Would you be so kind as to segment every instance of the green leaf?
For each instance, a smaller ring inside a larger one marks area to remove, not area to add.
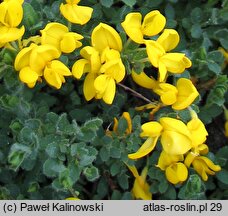
[[[113,0],[100,0],[100,2],[104,7],[108,7],[108,8],[112,6],[113,2]]]
[[[167,181],[164,181],[160,182],[158,187],[159,191],[159,192],[163,194],[164,192],[165,194],[167,190],[169,186],[169,185]]]
[[[89,166],[91,167],[87,167],[83,170],[83,174],[86,176],[87,180],[92,182],[98,179],[100,175],[99,176],[99,172],[97,168],[93,166]]]
[[[44,162],[43,167],[43,171],[44,175],[46,175],[48,177],[55,177],[61,172],[66,169],[64,165],[63,165],[61,161],[54,159],[50,159],[52,158],[48,159]]]
[[[91,119],[85,122],[84,127],[88,129],[90,129],[94,131],[98,130],[102,124],[103,122],[103,120],[99,118],[95,118]]]
[[[121,174],[117,176],[117,179],[119,184],[122,189],[127,190],[129,187],[128,176],[125,174]]]
[[[192,25],[191,30],[191,36],[196,39],[200,38],[202,34],[202,30],[200,25],[196,23]]]
[[[224,169],[222,169],[222,170],[216,173],[216,177],[223,183],[228,185],[228,171]]]
[[[198,7],[194,8],[191,12],[191,20],[193,24],[198,23],[200,23],[202,19],[202,15],[203,15],[201,8]]]
[[[122,2],[123,2],[127,5],[131,7],[132,7],[136,4],[136,0],[122,0]]]

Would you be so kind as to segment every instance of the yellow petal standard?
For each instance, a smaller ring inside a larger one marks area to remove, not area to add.
[[[175,48],[178,44],[180,39],[179,35],[177,31],[173,29],[165,29],[162,34],[161,34],[157,40],[158,43],[163,47],[166,52],[171,50]]]
[[[76,79],[80,79],[82,77],[83,73],[89,72],[90,70],[90,62],[86,59],[80,59],[76,61],[73,65],[72,70],[72,74]]]
[[[199,95],[199,94],[197,90],[191,81],[191,80],[184,78],[180,78],[177,82],[177,86],[176,86],[178,91],[177,98],[176,102],[172,105],[172,108],[176,110],[181,110],[186,108],[193,103],[193,102]]]
[[[137,152],[130,154],[128,154],[128,158],[133,159],[138,159],[143,157],[147,155],[155,148],[158,138],[158,137],[153,138],[149,137],[139,149]]]
[[[153,36],[161,32],[164,27],[166,23],[166,19],[165,18],[158,10],[150,11],[144,18],[142,23],[142,16],[140,13],[136,12],[130,13],[126,15],[125,19],[121,24],[126,33],[129,37],[130,39],[139,44],[143,44],[144,42],[144,35],[147,36]]]
[[[165,130],[170,131],[174,131],[178,133],[182,134],[190,138],[191,138],[191,136],[190,132],[185,124],[180,120],[174,118],[166,117],[162,117],[161,119],[160,117],[160,122],[164,129]]]
[[[81,6],[77,5],[79,1],[67,1],[67,4],[63,4],[63,2],[60,6],[60,11],[63,16],[69,21],[72,23],[83,25],[87,23],[91,18],[93,10],[92,8],[85,6]]]
[[[137,43],[141,44],[144,43],[143,34],[141,27],[142,17],[142,15],[141,14],[137,12],[133,12],[126,15],[124,22],[121,23],[122,26],[127,35],[131,38],[130,39]]]
[[[173,131],[164,130],[161,136],[161,143],[164,150],[165,151],[169,154],[177,155],[186,153],[190,150],[192,146],[191,144],[192,142],[190,138],[180,133]]]
[[[97,26],[96,26],[92,32],[91,36],[91,40],[92,46],[100,52],[101,52],[108,47],[108,48],[120,51],[122,50],[122,41],[117,31],[112,27],[104,23],[101,23]]]
[[[133,69],[131,74],[133,81],[134,79],[134,82],[143,87],[149,89],[154,89],[157,83],[155,79],[152,77],[147,76],[145,72],[142,71],[140,74],[137,74]]]
[[[173,164],[168,167],[167,168],[165,172],[167,180],[173,184],[177,184],[183,182],[187,179],[188,175],[188,171],[186,167],[183,163],[179,162]]]
[[[22,49],[17,55],[15,59],[14,65],[15,69],[16,70],[18,71],[27,66],[29,66],[30,61],[29,61],[32,49],[36,47],[38,45],[34,44],[29,45],[31,46]]]
[[[144,35],[148,36],[152,36],[156,35],[162,31],[165,26],[166,22],[166,20],[164,16],[157,10],[152,10],[154,11],[149,12],[144,18],[142,25],[142,31]]]
[[[160,136],[163,129],[163,128],[160,123],[153,121],[145,123],[141,126],[142,131],[140,135],[142,137],[155,137]]]
[[[23,1],[13,0],[7,0],[9,1],[5,1],[0,4],[0,23],[8,27],[16,27],[21,23],[23,16],[23,10],[22,5]]]
[[[193,118],[192,120],[187,123],[187,126],[190,132],[191,132],[192,146],[192,147],[196,147],[205,142],[208,135],[208,133],[202,121],[198,118]]]

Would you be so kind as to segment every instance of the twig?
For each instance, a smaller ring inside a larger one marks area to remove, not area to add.
[[[140,98],[145,101],[149,103],[153,103],[153,102],[139,93],[132,89],[128,87],[123,84],[119,83],[116,84],[120,86],[123,88],[128,91],[129,91],[134,95],[139,98]]]

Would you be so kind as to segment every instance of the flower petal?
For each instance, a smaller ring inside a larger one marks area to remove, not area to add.
[[[177,31],[173,29],[165,29],[162,34],[161,34],[157,40],[158,43],[163,47],[166,52],[171,50],[175,48],[178,44],[180,39],[179,35]]]
[[[25,83],[27,84],[32,83],[36,83],[36,80],[37,82],[39,76],[38,75],[35,71],[30,68],[31,67],[25,66],[27,67],[24,67],[20,70],[19,75],[20,80]]]
[[[142,15],[141,14],[137,12],[132,12],[134,13],[129,13],[125,18],[124,22],[121,23],[122,26],[127,35],[131,38],[130,39],[137,43],[141,44],[144,43],[143,34],[141,28]]]
[[[191,105],[196,98],[197,96],[198,98],[199,94],[197,90],[193,84],[192,84],[191,80],[184,78],[180,78],[177,82],[177,86],[176,86],[178,91],[177,98],[177,100],[172,106],[173,109],[179,110],[187,108],[190,104]]]
[[[161,132],[162,132],[163,128],[160,123],[153,121],[145,123],[141,126],[142,132],[140,135],[142,137],[155,137],[160,136]]]
[[[96,89],[94,87],[94,80],[96,79],[97,75],[93,73],[89,73],[86,77],[84,81],[83,89],[84,95],[86,100],[88,101],[95,97],[96,93]]]
[[[133,81],[134,79],[134,82],[143,87],[148,89],[152,89],[155,88],[156,84],[156,80],[152,77],[147,76],[145,72],[142,71],[140,74],[137,74],[133,69],[131,74]]]
[[[142,30],[143,34],[148,36],[152,36],[156,35],[162,31],[165,26],[166,22],[166,20],[164,16],[157,10],[152,10],[154,11],[149,12],[144,18],[142,26]]]
[[[109,79],[108,84],[106,89],[102,98],[103,99],[105,103],[110,104],[112,104],[113,101],[115,96],[116,88],[116,84],[114,79],[110,78]]]
[[[130,154],[128,154],[128,158],[133,159],[138,159],[143,157],[148,154],[155,148],[158,138],[158,137],[153,138],[149,137],[139,149],[137,152]]]
[[[60,7],[60,11],[63,16],[69,21],[73,23],[83,25],[87,23],[91,18],[93,10],[92,8],[84,6],[79,6],[75,4],[61,4]]]
[[[80,59],[76,61],[73,65],[72,70],[72,74],[76,79],[80,79],[82,77],[83,73],[91,71],[90,70],[90,68],[89,61],[85,59]]]
[[[182,154],[184,154],[191,149],[191,139],[184,135],[174,131],[166,131],[166,130],[162,133],[161,138],[161,143],[164,150],[165,151],[169,154],[177,155]]]
[[[105,48],[109,47],[110,49],[114,49],[120,51],[122,50],[122,41],[117,31],[112,27],[104,23],[101,23],[97,26],[96,26],[92,32],[91,39],[92,46],[100,52],[102,52]]]

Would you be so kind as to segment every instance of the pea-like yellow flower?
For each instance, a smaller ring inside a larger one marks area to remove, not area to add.
[[[176,87],[170,84],[166,83],[159,83],[156,88],[152,90],[159,95],[161,100],[163,104],[168,105],[172,105],[172,108],[176,110],[181,110],[186,108],[193,103],[193,102],[199,94],[197,90],[193,84],[189,79],[184,78],[180,78],[177,82]]]
[[[25,31],[24,25],[23,27],[17,28],[17,26],[21,23],[23,16],[23,10],[22,5],[24,1],[22,0],[6,0],[0,3],[0,48],[4,46],[9,42],[11,42],[17,40],[22,37]]]
[[[123,112],[122,117],[123,118],[127,121],[127,124],[128,126],[125,132],[126,135],[130,134],[132,131],[132,123],[130,114],[127,112]],[[118,133],[118,121],[116,117],[114,118],[114,122],[113,131],[116,133]]]
[[[83,39],[83,36],[79,34],[73,32],[69,32],[68,28],[64,25],[56,22],[52,22],[52,23],[47,24],[45,28],[42,30],[41,31],[42,36],[41,37],[41,44],[47,44],[52,45],[57,48],[60,52],[66,53],[70,53],[74,51],[77,47],[78,48],[82,46],[82,44],[79,40]]]
[[[66,66],[61,62],[57,60],[54,60],[50,62],[45,66],[44,73],[44,77],[48,84],[56,88],[56,89],[60,89],[62,85],[62,83],[65,83],[65,79],[64,76],[70,76],[72,75],[70,71],[67,66]]]
[[[142,23],[142,16],[141,14],[137,12],[129,13],[125,18],[124,22],[121,23],[121,24],[125,31],[128,36],[135,42],[140,44],[144,43],[144,36],[152,36],[156,35],[162,31],[165,26],[166,22],[166,20],[164,16],[157,10],[152,10],[154,11],[149,12],[144,18]]]
[[[161,170],[165,171],[165,173],[167,180],[173,184],[176,184],[184,182],[187,179],[188,175],[188,171],[186,166],[180,161],[183,161],[184,157],[183,155],[171,155],[164,151],[162,151],[159,157],[158,163],[157,168],[158,166]]]
[[[72,68],[72,73],[75,78],[80,79],[84,73],[88,73],[84,81],[83,90],[85,98],[88,101],[95,97],[97,99],[103,99],[104,102],[108,104],[112,104],[115,96],[116,88],[116,84],[122,81],[125,75],[125,68],[123,64],[121,59],[120,52],[122,49],[122,42],[120,37],[116,30],[104,23],[100,23],[92,32],[91,40],[92,46],[88,46],[83,48],[80,53],[83,58],[75,62]]]
[[[66,4],[63,4],[63,2],[60,6],[60,11],[61,13],[69,22],[82,25],[86,24],[91,18],[93,10],[92,8],[85,6],[80,6],[77,4],[81,1],[79,0],[66,0]]]
[[[147,200],[151,200],[152,198],[152,193],[150,191],[150,187],[146,181],[147,171],[148,173],[148,168],[146,167],[143,169],[141,174],[140,176],[135,166],[128,166],[129,170],[131,171],[135,178],[134,184],[132,190],[132,195],[137,199]]]
[[[5,26],[9,27],[13,27],[13,28],[18,26],[21,22],[23,17],[23,10],[22,5],[24,1],[22,0],[4,0],[0,5],[0,23],[4,25]]]
[[[45,80],[52,86],[59,89],[65,81],[64,76],[69,76],[72,74],[69,70],[64,64],[59,61],[55,60],[60,56],[60,52],[52,45],[37,45],[33,43],[30,46],[23,49],[19,52],[15,59],[14,66],[17,71],[19,71],[19,77],[21,81],[27,84],[30,88],[34,87],[37,81],[40,81],[42,76],[44,75]]]
[[[176,74],[183,73],[185,69],[191,67],[191,61],[186,57],[184,53],[166,53],[165,49],[163,47],[159,42],[151,40],[147,40],[145,43],[146,45],[146,49],[148,57],[150,61],[153,66],[159,69],[159,82],[164,82],[167,76],[167,72],[170,72]],[[163,45],[166,47],[170,48],[167,44],[167,46]],[[161,42],[164,43],[164,42],[165,41]]]
[[[201,156],[192,152],[189,152],[185,159],[185,164],[187,167],[191,167],[189,166],[192,165],[196,172],[201,176],[204,181],[207,181],[208,179],[208,175],[215,175],[215,172],[217,172],[221,170],[221,168],[219,165],[215,165],[210,159],[205,156]]]
[[[190,150],[192,146],[191,143],[192,143],[191,136],[190,132],[187,127],[182,121],[172,118],[166,117],[162,117],[159,121],[161,122],[159,123],[154,121],[148,122],[142,125],[142,133],[139,135],[142,137],[148,137],[147,139],[137,152],[127,155],[131,159],[137,159],[143,157],[148,154],[155,148],[158,138],[161,137],[161,143],[164,150],[168,153],[172,155],[184,154]]]

